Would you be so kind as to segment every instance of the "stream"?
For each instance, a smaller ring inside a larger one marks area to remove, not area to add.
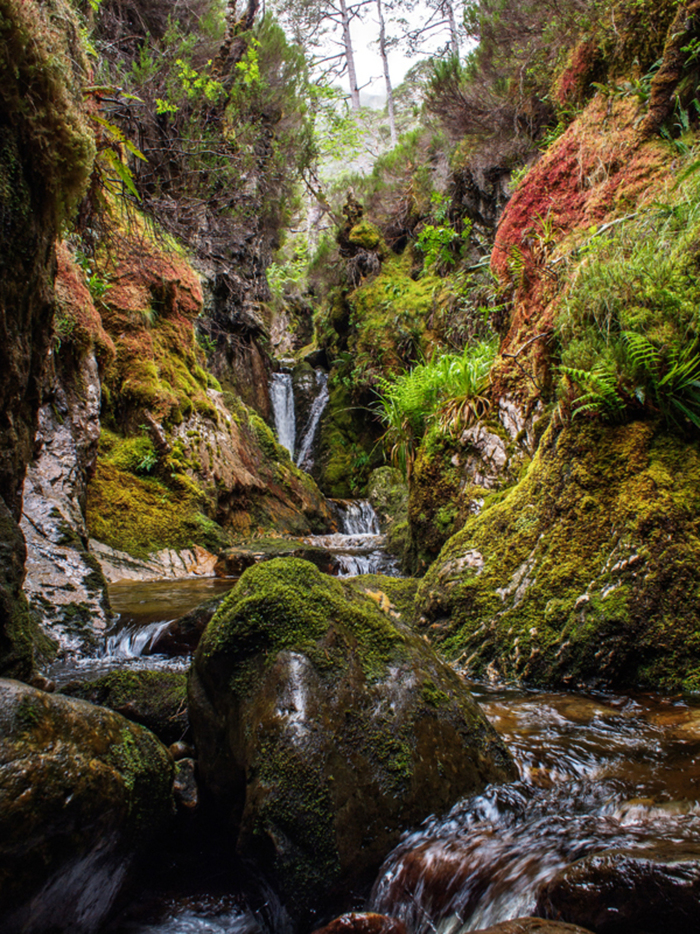
[[[652,695],[574,694],[533,692],[520,689],[472,684],[471,689],[491,722],[504,737],[517,762],[521,780],[509,785],[488,787],[481,795],[457,802],[448,815],[433,817],[405,837],[384,862],[367,905],[355,906],[401,918],[410,934],[461,934],[533,912],[539,887],[572,861],[610,847],[631,846],[645,848],[664,842],[677,846],[696,843],[700,833],[700,706]],[[250,877],[235,894],[223,890],[215,867],[199,868],[180,888],[162,880],[107,930],[112,934],[280,934],[287,929],[282,911],[271,893],[260,895],[260,882]],[[176,616],[175,607],[165,602],[171,588],[174,598],[191,600],[210,587],[224,587],[231,584],[196,581],[185,587],[179,582],[137,585],[127,600],[127,587],[114,588],[115,603],[121,598],[132,627],[157,625],[153,615]],[[153,655],[149,663],[159,665],[173,662]],[[138,659],[121,659],[129,665]]]

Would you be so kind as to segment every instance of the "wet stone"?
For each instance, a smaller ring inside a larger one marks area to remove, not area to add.
[[[531,917],[526,917],[503,922],[487,928],[478,930],[473,934],[592,934],[589,930],[576,925]]]
[[[406,928],[402,921],[375,913],[350,913],[341,916],[322,928],[317,930],[313,934],[345,934],[345,932],[357,934],[406,934]]]
[[[539,896],[536,912],[544,916],[584,925],[599,934],[668,934],[695,934],[700,928],[700,848],[685,844],[678,846],[667,843],[648,848],[607,850],[581,859],[564,869],[544,887]]]
[[[191,812],[195,810],[200,802],[195,774],[195,761],[190,758],[183,758],[176,762],[173,792],[178,809]]]
[[[327,577],[310,564],[296,559],[278,559],[253,567],[243,575],[209,625],[199,645],[189,683],[190,712],[202,785],[230,826],[240,852],[255,859],[269,873],[291,915],[300,923],[312,924],[314,911],[330,914],[368,888],[381,861],[405,830],[436,811],[444,811],[460,796],[515,777],[513,760],[457,675],[437,657],[425,641],[408,630],[380,594],[366,593],[361,584]]]
[[[134,855],[141,853],[172,818],[172,759],[154,735],[111,711],[56,694],[48,694],[15,681],[0,679],[0,930],[5,934],[93,934],[99,929],[122,886]]]

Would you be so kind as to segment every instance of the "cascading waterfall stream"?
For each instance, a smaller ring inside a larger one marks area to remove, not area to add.
[[[293,459],[294,456],[296,433],[294,397],[292,375],[287,370],[273,374],[269,390],[275,425],[279,443],[289,451]]]
[[[336,500],[333,504],[341,532],[329,535],[308,537],[305,541],[323,548],[332,553],[338,564],[338,577],[348,577],[363,574],[378,573],[390,576],[401,576],[397,560],[384,550],[385,538],[381,533],[377,516],[371,504],[365,500]]]
[[[319,424],[329,398],[328,381],[328,374],[320,368],[315,371],[317,391],[310,410],[307,424],[304,431],[295,463],[303,470],[310,471],[314,465],[312,451],[314,441]]]

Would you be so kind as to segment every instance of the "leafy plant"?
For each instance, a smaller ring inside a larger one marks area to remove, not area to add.
[[[380,380],[379,415],[386,427],[383,439],[392,462],[409,480],[418,446],[430,421],[436,421],[440,428],[453,434],[485,414],[489,405],[486,395],[489,373],[497,348],[496,340],[491,340],[467,347],[462,354],[445,354],[434,357],[430,362],[418,365],[392,379]]]
[[[609,231],[593,251],[582,252],[580,268],[557,321],[561,349],[559,392],[560,406],[574,417],[593,417],[612,422],[642,416],[661,417],[669,427],[700,430],[700,291],[696,243],[700,227],[697,180],[691,175],[689,182],[676,189],[674,202],[658,205],[654,211],[630,218]]]

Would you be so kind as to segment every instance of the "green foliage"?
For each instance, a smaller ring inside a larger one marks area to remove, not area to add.
[[[455,431],[467,426],[471,420],[483,415],[488,406],[485,396],[489,374],[497,349],[497,341],[491,340],[466,348],[462,354],[449,354],[437,355],[428,363],[420,364],[392,379],[380,380],[379,415],[386,428],[384,439],[393,464],[409,479],[417,448],[429,423],[435,419],[443,430]]]
[[[315,151],[307,105],[308,74],[302,51],[288,43],[281,29],[268,15],[252,30],[237,34],[223,73],[210,36],[187,26],[187,10],[181,10],[182,22],[170,16],[161,33],[147,33],[132,54],[129,70],[119,58],[101,65],[111,80],[122,85],[121,101],[129,95],[141,103],[113,108],[107,120],[123,134],[129,162],[108,155],[110,174],[142,199],[142,209],[158,218],[158,222],[195,251],[217,250],[227,256],[241,224],[254,224],[270,238],[291,217],[300,172],[314,157]],[[139,160],[135,145],[149,156],[147,164]],[[199,5],[209,10],[216,4],[204,3]]]
[[[578,417],[591,415],[612,423],[638,416],[661,416],[669,427],[700,429],[700,286],[698,282],[697,236],[700,231],[697,182],[679,189],[676,202],[658,206],[654,211],[631,218],[599,236],[595,249],[588,246],[576,278],[556,322],[562,351],[558,391],[561,409]]]

